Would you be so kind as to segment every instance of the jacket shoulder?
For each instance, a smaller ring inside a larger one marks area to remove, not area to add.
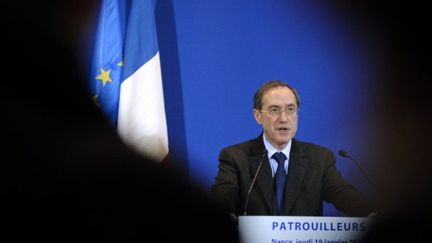
[[[239,143],[235,144],[222,148],[221,153],[222,151],[231,152],[241,152],[239,151],[247,152],[251,151],[253,149],[258,147],[259,145],[259,138],[254,138],[256,139],[252,139]]]
[[[328,153],[333,154],[333,152],[328,148],[324,147],[324,146],[308,142],[300,141],[296,139],[294,140],[296,145],[296,146],[305,152],[312,152],[320,154],[324,154]]]

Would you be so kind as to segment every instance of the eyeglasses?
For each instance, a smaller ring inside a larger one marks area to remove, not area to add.
[[[284,108],[278,107],[270,107],[269,109],[265,110],[259,110],[262,112],[267,112],[269,115],[274,116],[279,116],[283,113],[281,112],[285,112],[287,115],[292,116],[296,115],[299,109],[295,106],[289,106]]]

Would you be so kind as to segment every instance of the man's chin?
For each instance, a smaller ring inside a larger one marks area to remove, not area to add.
[[[280,144],[287,144],[292,138],[292,136],[288,135],[282,135],[284,136],[279,136],[277,140],[277,143]]]
[[[291,139],[291,138],[287,139],[282,139],[277,141],[278,146],[280,147],[284,147],[288,144]]]

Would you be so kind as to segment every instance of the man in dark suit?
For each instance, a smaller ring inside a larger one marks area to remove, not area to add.
[[[331,151],[320,146],[299,141],[294,138],[297,130],[298,114],[300,103],[299,95],[294,88],[281,81],[269,81],[258,90],[254,97],[254,116],[257,122],[262,125],[264,132],[258,138],[222,149],[219,158],[219,171],[211,191],[212,196],[218,199],[228,210],[236,215],[287,215],[310,216],[322,216],[323,210],[323,201],[330,202],[337,208],[349,216],[366,216],[370,211],[369,207],[361,193],[345,180],[335,166],[335,159]],[[248,198],[248,192],[257,172],[257,180]],[[280,155],[281,159],[275,157]]]

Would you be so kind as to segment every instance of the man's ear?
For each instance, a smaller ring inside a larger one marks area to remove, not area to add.
[[[255,109],[253,109],[253,114],[255,119],[257,123],[261,125],[262,123],[262,113],[259,111]]]

